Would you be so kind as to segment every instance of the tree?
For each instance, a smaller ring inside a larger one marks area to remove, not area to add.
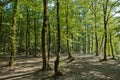
[[[104,28],[104,56],[103,60],[107,60],[107,55],[106,51],[107,47],[107,39],[108,35],[107,37],[108,33],[107,35],[107,29],[109,21],[111,18],[118,12],[115,12],[115,14],[111,15],[111,13],[114,8],[115,7],[119,0],[117,0],[114,2],[109,6],[110,0],[105,0],[105,2],[103,2],[103,14]],[[111,41],[110,40],[110,42],[111,42]]]
[[[59,65],[60,51],[60,45],[61,41],[60,43],[61,38],[60,35],[61,37],[60,32],[60,23],[59,10],[59,0],[57,0],[56,4],[57,6],[57,45],[56,58],[54,66],[54,73],[55,71],[54,75],[57,76],[61,76],[62,74],[59,70]]]
[[[16,17],[17,12],[18,0],[14,0],[13,12],[12,17],[12,21],[10,29],[10,53],[11,53],[10,57],[9,66],[11,67],[15,65],[15,61],[16,47],[16,19],[17,15]]]
[[[50,70],[49,62],[48,58],[47,45],[47,34],[48,20],[48,12],[47,14],[48,8],[48,0],[43,0],[44,12],[43,24],[42,31],[42,35],[41,39],[42,43],[41,41],[42,45],[42,57],[43,63],[42,61],[43,65],[42,69],[43,71],[46,70]]]
[[[67,47],[68,59],[73,59],[73,58],[70,51],[70,47],[69,43],[70,45],[69,40],[69,5],[68,7],[69,3],[69,0],[65,0],[66,2],[66,33],[67,43]]]
[[[30,17],[28,7],[26,7],[27,18],[26,19],[27,23],[26,32],[26,56],[27,58],[30,53],[30,19],[29,15]]]
[[[97,27],[97,4],[96,0],[93,1],[91,0],[91,6],[94,17],[94,22],[95,34],[95,39],[96,51],[96,56],[100,55],[97,53],[99,52],[98,49],[99,51],[98,46],[98,40]]]

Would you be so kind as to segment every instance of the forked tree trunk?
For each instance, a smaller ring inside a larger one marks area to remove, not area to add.
[[[16,18],[17,10],[18,0],[14,0],[13,13],[12,17],[12,21],[10,29],[11,33],[10,31],[10,53],[11,53],[10,57],[9,66],[11,67],[15,65],[15,61],[16,47]]]
[[[59,12],[59,0],[57,0],[57,39],[58,37],[57,42],[57,47],[56,58],[54,68],[54,73],[55,71],[54,75],[57,76],[61,76],[62,75],[60,71],[59,70],[59,65],[60,51],[60,39],[61,41],[60,37],[61,39],[60,34],[60,25]]]

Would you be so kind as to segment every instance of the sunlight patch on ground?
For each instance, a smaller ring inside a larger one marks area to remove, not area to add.
[[[91,79],[94,79],[95,78],[97,79],[98,78],[98,79],[107,79],[107,80],[111,79],[111,77],[109,77],[103,74],[103,73],[97,71],[89,71],[87,74],[86,72],[82,73],[82,77],[85,77],[85,78],[90,79],[91,78]],[[86,77],[87,76],[87,77]]]

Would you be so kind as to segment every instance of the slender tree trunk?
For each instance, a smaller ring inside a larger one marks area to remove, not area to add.
[[[86,54],[86,32],[83,32],[82,36],[83,34],[83,53]],[[85,24],[85,28],[86,30],[86,26]]]
[[[94,52],[94,46],[93,48],[94,43],[93,32],[92,34],[91,38],[92,36],[91,45],[91,54],[95,53]]]
[[[107,9],[108,1],[110,0],[106,0],[106,3],[104,4],[103,5],[104,19],[103,17],[104,21],[104,36],[105,36],[104,40],[105,38],[104,43],[104,56],[103,60],[107,60],[107,52],[106,54],[107,46],[107,25],[108,21],[107,16]]]
[[[91,46],[90,41],[90,34],[88,32],[88,44],[87,49],[88,47],[87,51],[89,52],[86,53],[90,54],[91,53],[90,50],[90,44]]]
[[[21,53],[23,49],[22,47],[23,37],[24,33],[23,28],[24,27],[20,26],[20,27],[19,31],[20,29],[19,34],[19,44],[18,42],[19,48],[19,53]],[[20,24],[21,26],[22,24],[22,20],[20,20]]]
[[[35,51],[34,55],[36,58],[37,54],[37,27],[36,22],[37,20],[35,16],[34,21],[34,45],[35,49],[34,47]]]
[[[11,47],[10,51],[11,55],[10,56],[9,66],[11,67],[15,65],[15,61],[16,47],[16,18],[17,10],[18,0],[14,0],[13,13],[12,17],[12,21],[10,29],[11,33],[10,31],[10,49]]]
[[[1,45],[2,41],[2,33],[1,35],[2,31],[2,20],[3,16],[2,18],[2,13],[0,13],[0,48],[2,47],[2,43]],[[0,49],[0,50],[1,50],[2,49]]]
[[[69,0],[66,0],[66,4],[67,2],[66,7],[66,31],[67,43],[67,47],[68,59],[72,58],[71,52],[70,52],[69,39],[69,25],[68,27],[69,23],[68,24],[69,21],[68,16],[69,10],[68,12],[69,6],[68,8],[69,2]]]
[[[102,38],[99,49],[99,51],[103,52],[102,48],[104,40],[104,36],[103,34]]]
[[[107,52],[106,54],[107,46],[107,28],[106,23],[104,23],[104,27],[105,33],[104,31],[105,36],[104,45],[104,60],[107,60]]]
[[[57,47],[56,58],[54,68],[54,73],[55,71],[54,75],[57,76],[61,76],[62,75],[60,71],[59,70],[59,65],[60,51],[60,42],[61,38],[60,35],[61,37],[60,32],[60,24],[59,11],[59,0],[57,0],[57,39],[58,37],[57,43]]]
[[[27,14],[27,22],[26,35],[26,57],[28,57],[30,53],[30,21],[28,20],[30,20],[29,16],[29,12],[28,8],[26,8]]]
[[[48,20],[48,62],[50,58],[50,56],[51,44],[51,31],[49,17]]]
[[[110,44],[111,48],[112,58],[115,59],[114,51],[112,43],[112,36],[110,31]]]
[[[96,32],[97,28],[96,22],[97,24],[96,19],[96,14],[94,14],[95,22],[95,39],[96,51],[96,56],[99,56],[98,51],[99,53],[98,48],[98,41],[97,30]]]
[[[44,12],[44,17],[42,31],[42,35],[41,40],[42,38],[41,42],[42,40],[42,62],[43,64],[42,69],[43,71],[48,70],[50,70],[49,62],[47,61],[49,61],[48,58],[47,45],[47,31],[48,21],[48,17],[47,12],[48,8],[47,4],[48,6],[48,0],[43,0]]]

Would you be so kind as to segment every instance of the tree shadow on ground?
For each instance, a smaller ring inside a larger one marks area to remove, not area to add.
[[[44,72],[38,69],[42,68],[41,67],[41,61],[39,57],[36,61],[32,61],[36,59],[32,59],[30,60],[28,59],[25,61],[23,59],[18,61],[18,65],[16,66],[20,66],[21,64],[21,67],[16,69],[14,67],[14,70],[22,69],[20,70],[20,71],[22,72],[17,71],[15,75],[15,72],[16,71],[12,71],[8,72],[6,76],[5,74],[7,73],[4,74],[4,78],[1,78],[0,76],[0,80],[7,80],[5,79],[14,80],[120,80],[120,61],[118,60],[111,60],[100,62],[100,58],[99,57],[91,56],[87,56],[83,55],[85,56],[78,55],[80,56],[76,55],[78,56],[74,56],[75,60],[69,63],[65,61],[61,61],[60,64],[60,69],[63,74],[63,76],[55,78],[56,77],[53,77],[54,72],[53,70],[49,71],[44,71]],[[28,69],[28,68],[31,70],[26,70],[25,72],[23,71],[21,71],[22,70],[24,69],[24,67]],[[25,62],[27,63],[25,65],[24,61]],[[35,67],[37,66],[37,68],[33,68]],[[11,75],[10,77],[9,74],[11,74]],[[14,73],[13,76],[12,73],[13,73]],[[65,57],[64,55],[63,57]],[[53,63],[53,60],[52,61]]]
[[[96,59],[92,57],[89,58],[89,57],[86,58],[80,58],[76,59],[73,63],[67,66],[66,67],[65,72],[66,72],[66,76],[69,77],[69,75],[72,79],[70,80],[120,80],[120,64],[119,66],[120,62],[116,60],[110,60],[102,62],[99,61],[99,59]],[[68,71],[66,71],[67,70],[68,68]],[[75,74],[77,75],[74,75]],[[72,76],[73,75],[75,76]]]

